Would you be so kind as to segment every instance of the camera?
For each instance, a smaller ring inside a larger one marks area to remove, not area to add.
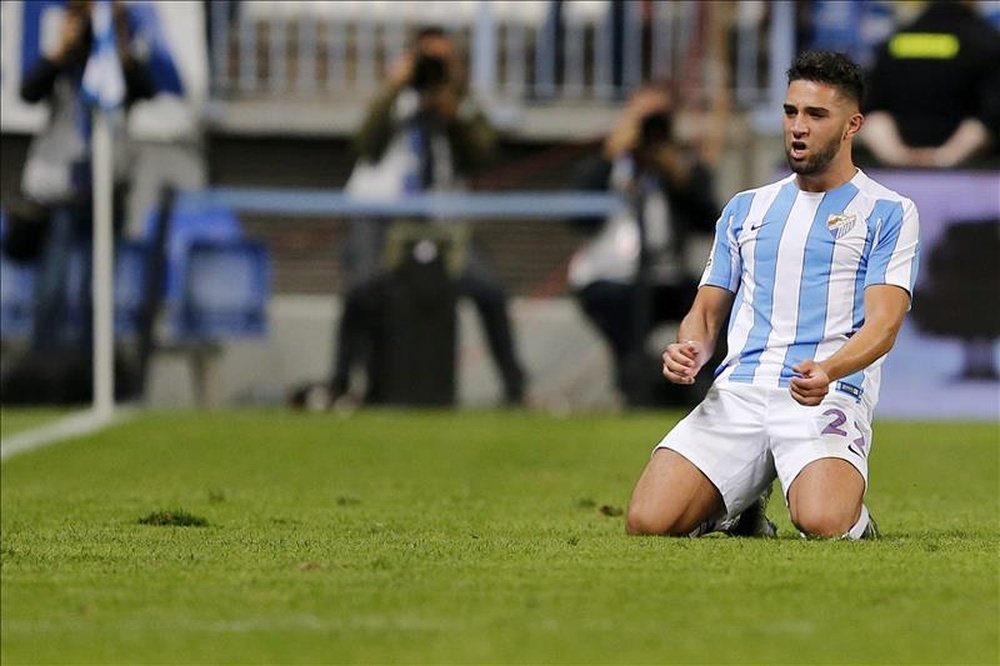
[[[666,111],[656,111],[645,116],[640,120],[639,137],[639,150],[655,148],[672,140],[672,115]]]
[[[419,54],[415,61],[410,83],[417,92],[426,92],[445,85],[448,81],[447,63],[442,58],[424,54]]]

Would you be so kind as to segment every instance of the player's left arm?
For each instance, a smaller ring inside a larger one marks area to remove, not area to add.
[[[790,391],[795,401],[808,406],[818,405],[827,394],[831,383],[871,365],[891,349],[909,308],[917,273],[920,252],[919,229],[919,215],[911,200],[904,200],[889,211],[885,211],[885,219],[880,214],[875,243],[868,258],[864,296],[864,322],[852,337],[837,351],[828,358],[806,360],[792,367],[797,374],[790,382]]]
[[[809,406],[819,405],[828,392],[830,384],[870,365],[887,353],[893,346],[910,304],[910,293],[895,284],[870,285],[865,291],[864,302],[865,322],[844,346],[827,359],[820,361],[806,359],[792,368],[801,376],[793,377],[790,382],[790,391],[794,399],[801,404]]]

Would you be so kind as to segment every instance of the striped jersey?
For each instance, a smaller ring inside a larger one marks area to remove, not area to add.
[[[716,372],[717,382],[735,382],[786,388],[794,374],[792,367],[805,359],[823,360],[837,351],[864,323],[864,289],[871,285],[890,284],[902,287],[912,295],[920,253],[918,213],[912,201],[884,187],[859,170],[850,181],[830,191],[816,193],[800,191],[793,174],[775,183],[737,194],[726,206],[716,226],[715,240],[700,284],[722,287],[736,294],[729,323],[727,356]],[[881,360],[836,382],[832,389],[849,394],[872,409],[877,401]]]

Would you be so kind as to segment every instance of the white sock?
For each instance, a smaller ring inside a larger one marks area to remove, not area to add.
[[[841,538],[855,540],[859,540],[863,535],[869,524],[869,512],[866,506],[862,504],[861,512],[858,520],[855,525]]]

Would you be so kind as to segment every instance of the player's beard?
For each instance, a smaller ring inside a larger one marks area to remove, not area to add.
[[[812,175],[820,173],[826,169],[832,161],[840,149],[840,138],[835,136],[826,145],[802,162],[794,162],[791,156],[791,148],[790,143],[786,148],[786,159],[790,169],[796,174],[805,175]]]

